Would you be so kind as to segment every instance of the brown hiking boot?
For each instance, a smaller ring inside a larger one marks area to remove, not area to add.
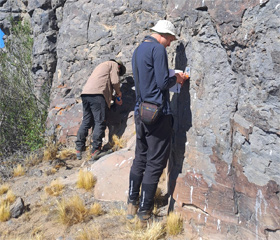
[[[137,214],[138,218],[142,221],[144,220],[145,221],[149,220],[152,216],[152,210],[142,210],[144,211],[139,211]]]
[[[140,221],[142,229],[143,228],[144,228],[148,226],[148,225],[152,223],[153,219],[152,214],[152,210],[153,209],[149,210],[138,211],[137,216]]]
[[[126,216],[128,220],[132,220],[135,216],[137,212],[139,205],[139,201],[137,200],[129,200],[128,198],[127,212],[127,216]]]

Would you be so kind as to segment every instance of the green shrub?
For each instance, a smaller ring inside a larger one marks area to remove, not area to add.
[[[26,21],[19,21],[17,22],[11,19],[11,23],[10,34],[5,42],[5,47],[0,50],[0,137],[0,157],[9,155],[19,150],[34,150],[44,145],[44,140],[43,135],[45,128],[45,122],[47,114],[47,104],[42,104],[47,102],[47,99],[38,99],[34,90],[34,81],[32,78],[32,52],[33,42],[30,24]]]

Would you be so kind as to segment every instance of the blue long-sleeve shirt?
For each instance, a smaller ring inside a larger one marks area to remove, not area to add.
[[[136,72],[135,69],[135,53],[137,50],[137,61],[139,89],[141,98],[137,95],[137,90],[136,93],[136,100],[135,113],[137,116],[140,102],[145,101],[156,103],[163,106],[163,115],[171,114],[170,104],[169,89],[176,84],[176,76],[169,77],[169,72],[167,54],[165,47],[161,44],[154,38],[150,36],[146,36],[144,40],[134,52],[132,59],[132,65],[134,80],[135,81]],[[136,89],[137,87],[136,83],[135,85]]]

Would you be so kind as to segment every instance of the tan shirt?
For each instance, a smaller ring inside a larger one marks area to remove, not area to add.
[[[119,72],[118,63],[117,63],[113,61],[107,61],[100,64],[96,67],[87,81],[83,89],[82,94],[102,94],[104,97],[109,108],[110,109],[113,91],[114,89],[117,95],[120,93],[120,81],[118,73]]]

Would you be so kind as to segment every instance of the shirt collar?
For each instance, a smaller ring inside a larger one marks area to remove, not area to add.
[[[156,41],[158,40],[153,37],[148,35],[147,37],[146,35],[143,41],[147,41],[146,40],[158,43],[160,42]]]

